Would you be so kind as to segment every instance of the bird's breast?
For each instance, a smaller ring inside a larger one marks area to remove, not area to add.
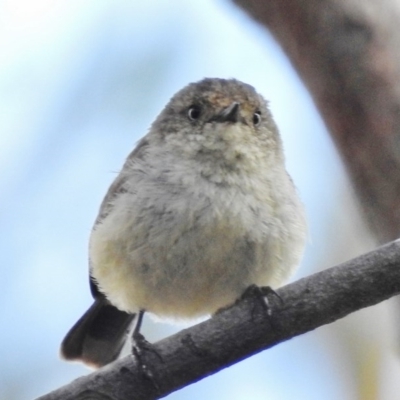
[[[274,214],[275,207],[267,196],[262,202],[262,191],[255,193],[248,192],[242,187],[223,186],[207,182],[185,185],[180,182],[180,187],[169,184],[164,179],[164,184],[147,182],[143,189],[136,183],[134,191],[123,193],[114,203],[112,211],[93,231],[90,244],[90,253],[93,277],[97,280],[100,288],[114,305],[123,310],[131,312],[143,309],[161,316],[180,318],[190,318],[212,313],[222,307],[234,302],[249,284],[265,285],[274,283],[274,274],[282,262],[282,250],[285,246],[281,223]]]

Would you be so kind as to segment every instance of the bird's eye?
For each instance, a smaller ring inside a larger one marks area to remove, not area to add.
[[[193,121],[198,120],[201,114],[201,108],[195,104],[188,109],[188,113],[187,113],[189,120]]]
[[[261,113],[260,111],[256,111],[253,115],[253,122],[254,126],[258,126],[260,124],[261,120]]]

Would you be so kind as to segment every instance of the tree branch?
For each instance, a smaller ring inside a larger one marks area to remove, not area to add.
[[[143,375],[134,357],[128,356],[87,376],[80,378],[61,388],[36,400],[117,400],[152,399],[162,397],[244,359],[284,341],[334,321],[362,308],[376,304],[393,296],[400,292],[400,241],[395,241],[374,251],[338,266],[323,271],[277,290],[282,302],[275,296],[268,297],[273,315],[267,314],[262,298],[252,296],[239,302],[234,306],[220,312],[211,319],[157,342],[154,346],[156,353],[149,351],[144,353],[145,361],[153,378]]]
[[[400,236],[400,137],[400,31],[398,27],[400,7],[398,2],[391,0],[300,0],[233,0],[272,32],[285,51],[307,86],[326,123],[344,161],[367,217],[370,226],[382,243]]]

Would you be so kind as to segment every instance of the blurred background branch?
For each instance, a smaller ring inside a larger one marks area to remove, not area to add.
[[[300,1],[286,0],[233,0],[272,32],[285,51],[307,86],[324,119],[346,165],[370,226],[382,243],[400,236],[400,36],[399,24],[400,16],[399,2],[391,0],[304,0]]]

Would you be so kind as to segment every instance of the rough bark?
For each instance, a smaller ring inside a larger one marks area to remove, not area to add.
[[[276,291],[281,299],[274,295],[268,296],[270,313],[265,307],[264,299],[259,296],[247,297],[231,308],[222,311],[211,319],[178,333],[155,344],[154,348],[155,352],[149,351],[144,352],[145,365],[149,368],[147,374],[138,366],[135,357],[128,356],[97,371],[38,399],[44,400],[116,400],[153,399],[163,397],[170,393],[279,343],[334,321],[354,311],[380,302],[400,292],[400,241],[395,241],[374,251],[336,267],[323,271],[284,287]]]

